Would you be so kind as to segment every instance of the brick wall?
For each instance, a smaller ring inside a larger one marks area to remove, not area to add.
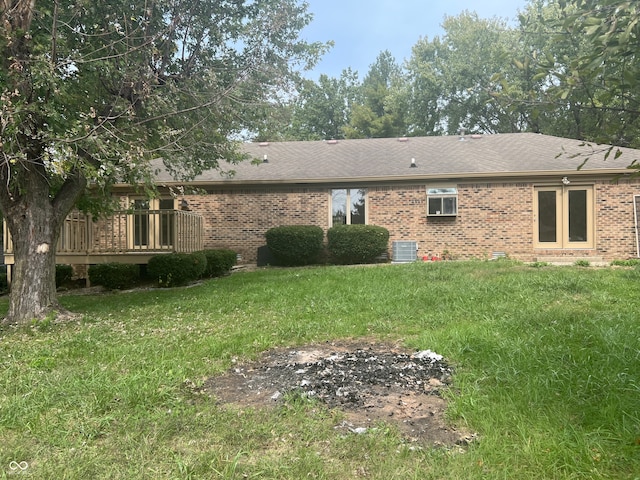
[[[204,248],[229,248],[241,254],[243,263],[255,263],[257,256],[257,249],[266,244],[264,235],[269,228],[286,225],[317,225],[327,229],[329,211],[329,197],[327,189],[299,188],[281,189],[265,189],[226,191],[215,191],[207,195],[189,196],[188,201],[191,210],[204,216]]]
[[[636,233],[633,200],[633,195],[640,195],[640,180],[621,180],[616,183],[608,181],[601,181],[595,184],[596,222],[596,241],[598,253],[608,259],[621,259],[637,256]]]
[[[390,234],[389,251],[394,240],[410,240],[419,242],[419,256],[440,255],[445,251],[457,258],[490,258],[494,252],[503,252],[514,258],[531,261],[540,256],[566,256],[570,257],[601,256],[609,260],[636,256],[633,194],[640,194],[640,180],[625,180],[614,184],[607,181],[595,182],[596,232],[596,248],[588,250],[551,250],[533,249],[534,228],[533,223],[534,183],[458,183],[458,215],[454,217],[426,217],[426,184],[378,186],[367,188],[368,223],[388,228]],[[230,248],[241,254],[243,263],[256,262],[258,248],[265,245],[264,234],[269,228],[284,225],[317,225],[327,230],[329,221],[329,188],[292,188],[216,191],[206,195],[190,196],[188,200],[192,210],[203,215],[205,219],[205,248]]]
[[[454,217],[426,217],[426,185],[396,187],[381,187],[368,189],[369,222],[389,228],[391,240],[413,240],[419,243],[419,256],[435,255],[440,256],[445,251],[458,258],[489,258],[493,252],[505,252],[512,256],[519,258],[531,253],[533,230],[531,216],[533,199],[531,186],[519,184],[458,184],[458,215]]]

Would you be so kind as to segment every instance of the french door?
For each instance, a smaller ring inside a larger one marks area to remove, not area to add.
[[[536,187],[534,199],[534,243],[537,248],[594,248],[594,239],[595,233],[593,208],[594,210],[593,186],[555,186],[553,187]]]
[[[136,249],[156,249],[171,248],[174,235],[174,199],[155,199],[151,200],[143,199],[134,199],[133,206],[133,212],[130,218],[129,225],[130,233],[131,231],[129,248]]]

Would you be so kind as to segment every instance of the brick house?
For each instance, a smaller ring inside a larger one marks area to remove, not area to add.
[[[207,194],[184,196],[191,211],[203,215],[204,245],[208,248],[226,247],[237,251],[245,263],[257,262],[259,249],[265,245],[264,234],[271,227],[285,225],[319,225],[325,230],[337,223],[365,223],[386,227],[390,233],[389,255],[393,258],[395,246],[417,248],[417,258],[449,254],[455,258],[489,258],[503,254],[522,260],[572,261],[583,258],[592,261],[605,261],[639,256],[635,197],[640,195],[640,177],[635,177],[627,167],[632,161],[640,159],[640,150],[625,149],[618,159],[613,152],[606,159],[605,150],[585,145],[579,141],[531,133],[512,134],[263,143],[244,144],[244,149],[255,160],[230,167],[233,173],[207,172],[194,180],[194,184]],[[157,182],[169,187],[173,181],[165,174],[159,174]]]
[[[161,198],[150,200],[133,196],[131,188],[123,184],[115,190],[128,209],[95,223],[77,212],[67,218],[57,248],[57,262],[78,265],[112,262],[145,264],[151,256],[176,251],[188,252],[206,248],[230,248],[239,253],[242,263],[260,263],[259,252],[264,252],[266,230],[281,225],[318,225],[326,231],[331,225],[365,223],[385,227],[390,231],[389,258],[405,260],[439,257],[446,253],[455,258],[488,258],[505,255],[525,261],[608,261],[639,256],[637,210],[640,205],[640,178],[626,167],[640,157],[640,150],[620,149],[623,154],[605,156],[606,148],[592,147],[575,140],[530,133],[511,134],[262,143],[243,144],[244,150],[255,160],[233,165],[222,163],[227,172],[206,171],[187,186],[197,194],[175,195],[187,185],[177,183],[159,167],[157,177]],[[5,228],[5,263],[10,267],[13,262],[12,244]]]

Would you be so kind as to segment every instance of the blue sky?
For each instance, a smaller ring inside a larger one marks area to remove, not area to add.
[[[431,39],[443,33],[441,23],[445,16],[456,16],[465,10],[474,11],[482,18],[500,17],[515,22],[518,12],[527,4],[526,0],[324,0],[308,0],[309,10],[314,16],[312,23],[304,29],[301,36],[309,41],[324,41],[333,40],[335,45],[314,70],[307,73],[307,77],[315,80],[322,73],[338,78],[342,70],[348,67],[358,71],[360,80],[364,77],[380,52],[388,49],[400,64],[411,55],[411,49],[420,37]]]

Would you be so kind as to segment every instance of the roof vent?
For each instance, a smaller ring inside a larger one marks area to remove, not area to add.
[[[338,143],[338,140],[334,139],[331,139],[326,141],[327,144],[333,145]]]
[[[460,127],[459,132],[459,141],[464,141],[466,140],[465,135],[466,130],[464,127]]]
[[[413,168],[417,167],[415,158],[412,158],[411,161],[410,167]]]
[[[265,154],[263,156],[263,163],[269,163],[268,156],[269,155]]]
[[[396,140],[399,142],[408,142],[409,139],[406,137],[400,137]]]
[[[269,142],[260,142],[258,145],[261,147],[265,147],[269,146]]]

